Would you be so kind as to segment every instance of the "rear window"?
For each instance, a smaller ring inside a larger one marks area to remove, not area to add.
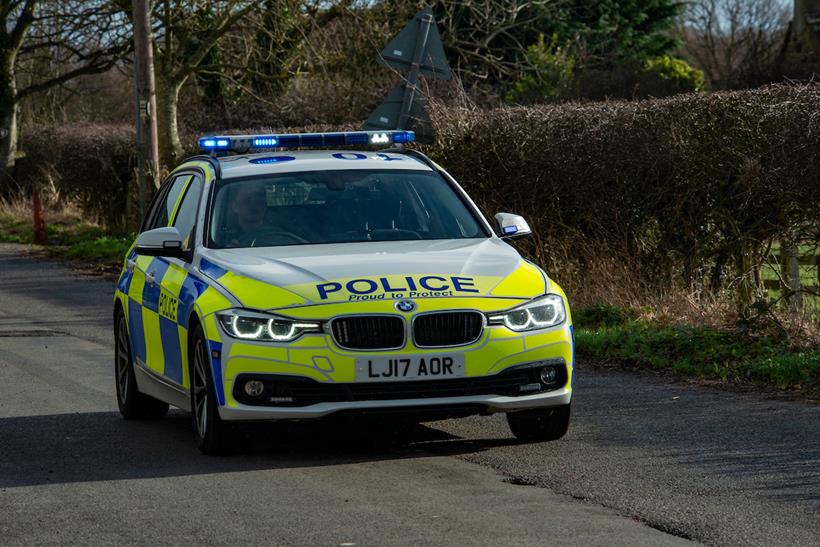
[[[218,186],[214,197],[210,223],[210,247],[229,248],[376,241],[482,238],[488,236],[478,219],[444,179],[435,172],[391,170],[329,170],[258,176],[226,181]]]

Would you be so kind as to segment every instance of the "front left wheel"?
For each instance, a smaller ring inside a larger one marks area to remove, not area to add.
[[[121,415],[127,419],[158,419],[164,417],[169,408],[168,404],[138,391],[134,369],[126,320],[122,312],[117,314],[116,325],[115,356],[115,381],[118,405]]]

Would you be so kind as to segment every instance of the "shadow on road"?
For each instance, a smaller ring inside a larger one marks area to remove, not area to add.
[[[253,470],[323,466],[396,459],[423,458],[440,455],[477,452],[495,446],[515,443],[512,439],[487,440],[463,439],[423,425],[396,427],[374,424],[358,424],[352,421],[324,421],[293,424],[243,424],[235,430],[236,451],[228,457],[210,457],[202,455],[194,445],[189,414],[175,411],[160,421],[135,422],[123,420],[117,412],[100,412],[1,418],[0,426],[0,488],[73,482],[150,478]],[[429,452],[434,447],[442,449]]]

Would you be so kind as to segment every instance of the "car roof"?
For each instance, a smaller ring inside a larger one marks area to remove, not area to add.
[[[414,156],[393,151],[311,150],[303,151],[283,151],[218,157],[222,179],[227,179],[257,175],[306,171],[340,170],[351,169],[373,169],[384,170],[399,169],[425,171],[434,171],[431,167]]]

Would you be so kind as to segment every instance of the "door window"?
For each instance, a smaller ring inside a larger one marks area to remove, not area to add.
[[[194,230],[202,189],[202,182],[199,176],[194,176],[186,191],[177,211],[173,226],[177,228],[182,238],[184,250],[190,250],[193,244],[194,234]]]
[[[183,174],[174,178],[170,185],[170,187],[163,199],[158,203],[156,212],[152,212],[154,216],[149,229],[169,226],[171,219],[180,197],[185,189],[188,182],[193,176],[189,174]]]

